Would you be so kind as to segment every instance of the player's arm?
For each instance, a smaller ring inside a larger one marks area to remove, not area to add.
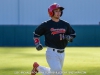
[[[40,40],[39,37],[34,37],[33,36],[34,43],[36,47],[37,50],[42,50],[43,48],[41,42],[40,44]],[[33,35],[35,36],[35,34]]]
[[[36,28],[35,32],[33,32],[34,37],[33,35],[33,37],[34,43],[36,47],[37,50],[42,50],[43,48],[41,43],[40,42],[40,38],[39,40],[40,36],[44,35],[45,31],[44,27],[44,23],[42,24]]]
[[[65,36],[67,41],[72,42],[73,40],[76,36],[76,34],[73,28],[72,28],[69,24],[66,32],[66,35]]]

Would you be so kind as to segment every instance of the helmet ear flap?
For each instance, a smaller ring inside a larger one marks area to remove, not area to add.
[[[54,15],[53,11],[50,11],[48,8],[48,13],[50,17]]]
[[[52,11],[52,16],[54,16],[54,11]]]
[[[51,16],[55,15],[54,14],[53,10],[51,13]]]

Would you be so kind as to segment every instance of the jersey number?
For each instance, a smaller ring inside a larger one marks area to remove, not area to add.
[[[60,40],[63,40],[64,38],[64,34],[59,34],[60,36]]]

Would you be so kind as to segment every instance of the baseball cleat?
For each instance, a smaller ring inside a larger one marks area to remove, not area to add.
[[[36,75],[36,73],[38,73],[37,67],[40,65],[36,62],[34,62],[32,72],[31,70],[31,75]]]

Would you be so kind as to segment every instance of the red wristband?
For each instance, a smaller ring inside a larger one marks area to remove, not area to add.
[[[37,44],[40,42],[39,38],[34,38],[34,43]]]

